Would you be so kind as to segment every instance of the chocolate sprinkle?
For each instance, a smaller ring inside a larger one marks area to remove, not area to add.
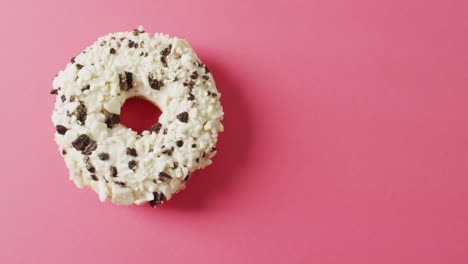
[[[128,167],[133,170],[137,165],[137,162],[134,160],[132,160],[128,162]]]
[[[196,148],[198,146],[195,144],[190,145],[193,147],[191,148]]]
[[[109,154],[104,152],[102,152],[98,154],[98,157],[99,159],[104,161],[109,159]]]
[[[92,174],[91,177],[93,181],[98,181],[98,179],[96,175]]]
[[[105,122],[108,128],[113,128],[115,125],[120,123],[120,120],[119,115],[111,113],[107,115],[105,119]]]
[[[50,92],[50,94],[57,95],[58,93],[58,89],[52,89]]]
[[[187,123],[188,121],[189,116],[187,112],[184,112],[179,114],[178,113],[177,118],[180,122]]]
[[[183,140],[178,140],[177,142],[176,140],[176,144],[178,147],[182,147],[184,143]]]
[[[84,67],[84,66],[80,64],[76,64],[77,69],[80,70]]]
[[[61,135],[64,135],[68,129],[64,126],[60,125],[57,125],[56,128],[57,133]]]
[[[126,72],[126,71],[124,72],[119,74],[120,86],[121,90],[123,90],[127,91],[134,87],[133,84],[133,74],[130,72]]]
[[[84,86],[81,90],[82,92],[86,90],[89,90],[90,89],[90,85],[88,85]]]
[[[117,51],[113,48],[111,48],[109,52],[111,53],[109,54],[115,54],[116,52]]]
[[[154,209],[158,204],[162,204],[164,201],[165,197],[163,193],[159,193],[155,192],[152,194],[154,195],[154,199],[150,201],[149,202],[149,203]]]
[[[127,148],[126,150],[126,154],[134,157],[137,157],[138,155],[135,148]]]
[[[117,169],[115,166],[111,166],[110,168],[111,176],[113,177],[117,177],[118,174]]]
[[[122,187],[125,187],[127,185],[123,182],[117,181],[115,181],[115,185],[116,184]]]
[[[159,175],[159,179],[163,182],[167,182],[167,181],[172,179],[172,177],[166,173],[164,172],[160,172]]]
[[[155,90],[160,90],[160,86],[161,87],[165,84],[161,81],[159,81],[155,78],[153,78],[153,77],[149,75],[148,78],[148,82],[151,88]]]
[[[210,79],[209,78],[209,76],[205,75],[204,74],[202,78],[206,80]]]
[[[77,150],[82,152],[82,154],[87,155],[91,154],[97,147],[97,142],[91,139],[85,134],[81,134],[79,137],[72,142],[72,146]]]
[[[75,58],[77,57],[72,57],[70,61],[71,61],[72,64],[75,63]]]
[[[210,150],[212,153],[216,151],[217,150],[216,147],[212,147]]]
[[[186,175],[184,178],[185,183],[186,182],[190,179],[190,175]]]
[[[156,132],[154,133],[158,134],[162,127],[162,124],[160,123],[158,123],[150,127],[149,131],[152,132]]]

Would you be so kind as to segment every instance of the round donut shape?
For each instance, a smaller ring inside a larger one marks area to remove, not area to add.
[[[215,155],[218,132],[223,130],[222,120],[223,112],[220,102],[220,94],[217,90],[213,78],[207,67],[197,57],[194,51],[185,40],[161,34],[149,35],[141,27],[130,32],[113,33],[100,38],[93,44],[71,60],[61,72],[54,78],[52,94],[57,95],[52,120],[56,128],[55,140],[70,172],[70,179],[79,187],[89,186],[98,194],[101,201],[110,198],[113,203],[121,205],[142,204],[147,202],[154,207],[171,198],[173,194],[184,188],[192,172],[211,164],[211,158]],[[142,97],[159,107],[162,113],[157,123],[140,134],[120,124],[119,113],[125,100],[132,97]]]

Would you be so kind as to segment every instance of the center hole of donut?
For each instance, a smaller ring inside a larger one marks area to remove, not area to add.
[[[153,125],[157,123],[161,112],[159,108],[149,101],[143,98],[134,97],[126,100],[124,104],[121,109],[120,118],[121,124],[139,133],[149,129]]]

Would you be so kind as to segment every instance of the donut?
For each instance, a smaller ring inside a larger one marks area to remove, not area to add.
[[[56,96],[52,118],[55,129],[55,141],[69,171],[69,177],[78,188],[89,187],[99,195],[99,199],[103,202],[109,199],[117,205],[139,205],[147,203],[154,207],[170,199],[176,193],[184,188],[192,173],[211,164],[216,151],[216,144],[219,132],[223,131],[222,119],[224,114],[220,101],[220,94],[217,89],[212,75],[205,64],[200,61],[188,42],[182,39],[159,33],[152,35],[148,33],[141,27],[129,32],[112,33],[102,37],[70,61],[57,75],[53,81],[53,89],[50,93]],[[157,123],[140,133],[121,125],[119,116],[122,106],[127,99],[133,97],[144,98],[159,108],[161,112]]]

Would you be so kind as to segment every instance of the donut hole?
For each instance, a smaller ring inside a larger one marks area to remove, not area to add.
[[[138,133],[148,130],[151,126],[157,123],[161,114],[161,110],[155,105],[149,101],[141,97],[133,97],[126,100],[121,109],[120,118],[120,123]]]

